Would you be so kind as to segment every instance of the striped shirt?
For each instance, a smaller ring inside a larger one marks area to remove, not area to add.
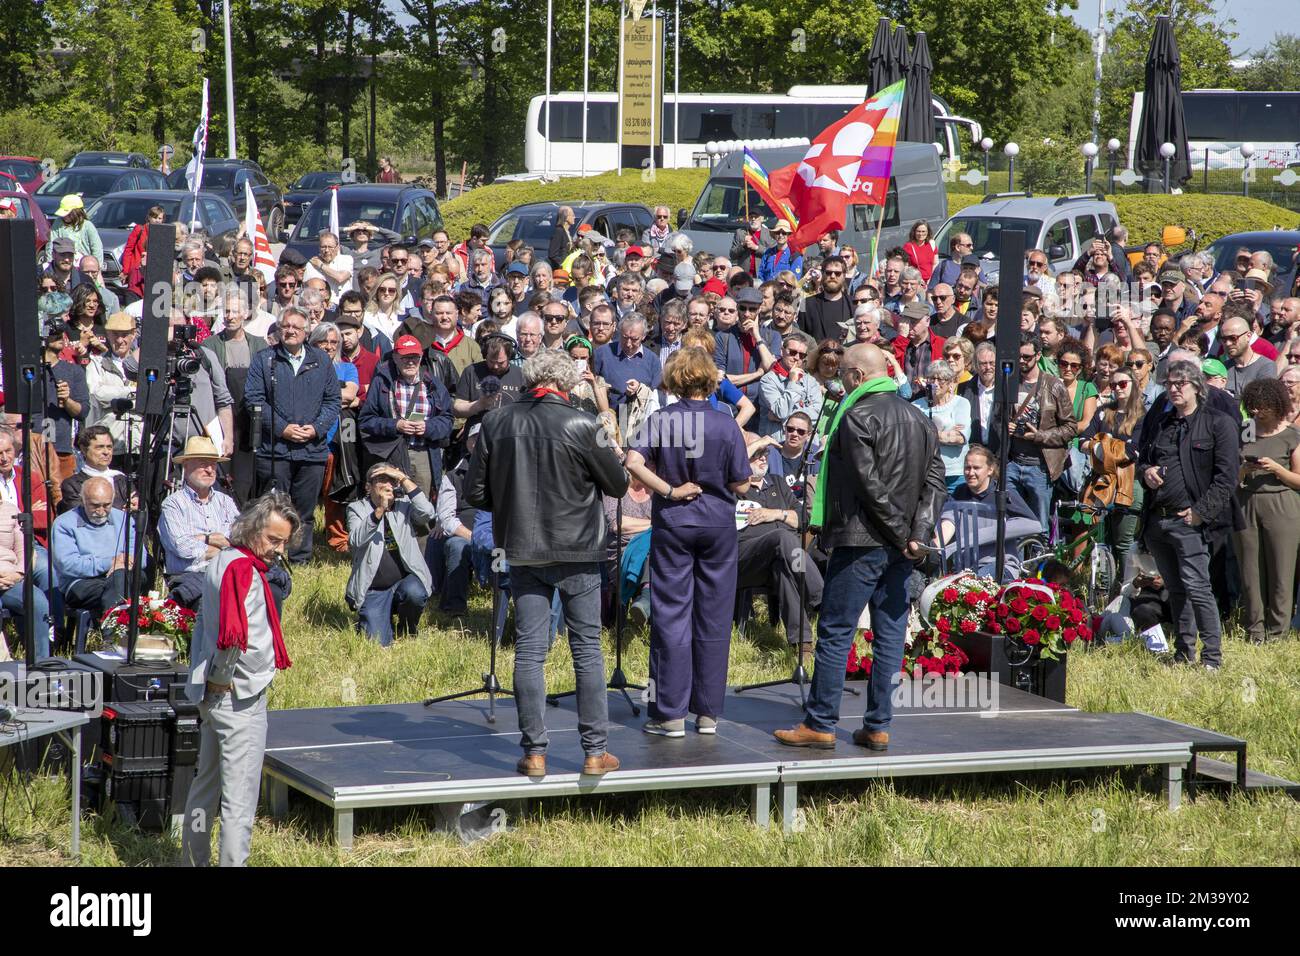
[[[181,489],[168,496],[162,504],[159,531],[165,554],[165,571],[170,574],[203,570],[208,566],[207,547],[203,539],[204,534],[219,534],[228,536],[239,511],[232,497],[213,488],[204,502],[187,482]]]

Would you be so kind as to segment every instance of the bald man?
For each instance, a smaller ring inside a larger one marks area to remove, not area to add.
[[[830,553],[819,622],[814,675],[802,723],[789,730],[776,730],[777,740],[790,746],[833,750],[848,654],[863,607],[870,606],[873,632],[873,666],[868,685],[863,727],[853,733],[853,743],[879,752],[888,749],[894,678],[901,668],[908,609],[906,582],[925,542],[932,538],[935,520],[946,498],[945,472],[934,427],[917,408],[899,397],[882,351],[873,344],[856,344],[844,352],[839,371],[848,394],[833,416],[826,437],[824,458],[809,520],[810,527],[821,527],[823,544]]]
[[[130,567],[130,555],[126,553],[125,529],[128,519],[125,512],[113,507],[114,487],[106,478],[92,476],[81,486],[81,503],[74,509],[57,516],[51,534],[51,550],[54,556],[56,586],[63,595],[68,609],[87,609],[96,614],[96,621],[107,611],[123,601],[128,590],[127,574]]]
[[[1276,364],[1257,353],[1252,347],[1253,330],[1247,321],[1237,316],[1224,319],[1217,338],[1222,345],[1228,371],[1226,390],[1239,400],[1246,384],[1257,379],[1277,377]]]

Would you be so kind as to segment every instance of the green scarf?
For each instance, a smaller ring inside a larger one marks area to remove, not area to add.
[[[852,391],[837,408],[826,432],[824,447],[828,452],[839,425],[844,416],[860,399],[869,394],[889,392],[897,393],[898,387],[892,377],[882,376],[865,381]],[[824,456],[814,495],[810,527],[821,528],[825,517],[826,497],[829,479],[830,454]]]

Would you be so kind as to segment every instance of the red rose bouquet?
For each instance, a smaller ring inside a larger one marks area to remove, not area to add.
[[[953,644],[946,636],[935,631],[923,631],[913,637],[906,644],[900,672],[916,676],[933,673],[943,675],[959,673],[961,668],[968,660],[967,655]],[[865,678],[871,674],[873,659],[872,643],[874,635],[870,629],[859,629],[850,647],[846,670],[847,675]]]
[[[1002,588],[995,605],[988,609],[983,625],[984,629],[995,634],[1008,634],[1016,637],[1029,647],[1036,648],[1040,657],[1052,660],[1063,658],[1076,641],[1090,642],[1093,638],[1083,603],[1062,587],[1036,580],[1017,580]]]
[[[178,652],[184,653],[188,648],[189,640],[196,618],[195,612],[178,604],[174,600],[142,595],[137,611],[138,634],[165,636],[172,640]],[[108,610],[101,621],[100,630],[105,640],[120,645],[125,645],[131,618],[130,604],[122,603]]]

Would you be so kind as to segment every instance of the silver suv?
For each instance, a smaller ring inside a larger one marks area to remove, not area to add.
[[[950,216],[936,235],[936,246],[942,255],[948,253],[950,236],[961,231],[972,236],[975,254],[983,261],[982,271],[989,281],[996,282],[1002,230],[1023,230],[1026,235],[1026,248],[1039,248],[1048,254],[1050,273],[1055,275],[1070,269],[1095,236],[1106,236],[1119,221],[1116,208],[1099,194],[1035,198],[1022,193],[990,194],[981,202],[967,207]]]

